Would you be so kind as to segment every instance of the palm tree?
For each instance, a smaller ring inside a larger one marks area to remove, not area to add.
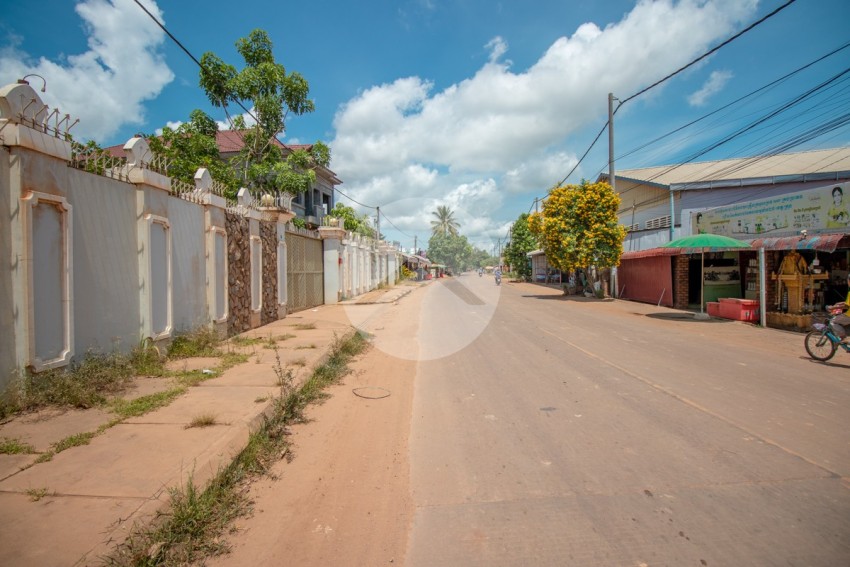
[[[438,219],[434,221],[431,221],[432,229],[432,234],[437,235],[436,234],[457,236],[460,225],[454,218],[454,213],[446,206],[439,206],[431,213]]]

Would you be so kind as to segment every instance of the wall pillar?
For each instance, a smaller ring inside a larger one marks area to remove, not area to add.
[[[342,248],[342,241],[346,234],[344,229],[323,226],[318,229],[320,235],[322,239],[324,255],[323,259],[324,281],[324,304],[337,304],[340,299],[342,290],[339,265],[342,258],[341,252]]]

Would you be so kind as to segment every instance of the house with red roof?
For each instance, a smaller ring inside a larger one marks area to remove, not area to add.
[[[295,196],[292,202],[292,209],[296,216],[302,218],[310,224],[321,225],[323,217],[335,206],[335,186],[343,183],[333,171],[321,166],[316,169],[316,180],[309,190]],[[235,157],[244,147],[244,130],[219,130],[216,135],[216,141],[222,160],[229,160]],[[299,149],[312,150],[312,144],[285,144],[276,138],[272,138],[272,143],[281,148],[285,155]],[[124,158],[123,144],[105,148],[111,155]]]

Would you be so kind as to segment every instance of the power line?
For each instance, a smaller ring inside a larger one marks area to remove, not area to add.
[[[771,17],[793,4],[797,0],[788,0],[787,2],[745,28],[684,66],[636,93],[624,99],[619,103],[617,108],[666,81],[716,52],[733,41],[756,27]],[[613,110],[616,114],[617,109]]]
[[[375,206],[371,206],[363,204],[344,193],[340,190],[338,188],[334,187],[335,191],[347,199],[362,207],[370,209],[377,209],[377,207]]]
[[[778,78],[747,94],[740,97],[721,107],[679,127],[653,139],[627,152],[617,156],[617,160],[627,157],[643,149],[706,119],[744,100],[770,88],[839,52],[850,47],[850,41],[824,55]],[[604,170],[600,169],[600,173]]]
[[[397,231],[401,234],[407,238],[413,238],[413,237],[407,234],[400,229],[387,217],[385,213],[381,212],[383,213],[380,213],[387,222]]]
[[[788,0],[787,2],[758,20],[754,22],[739,32],[725,40],[689,63],[652,84],[620,101],[614,113],[624,104],[647,92],[709,56],[730,43],[742,35],[750,31],[788,6],[797,0]],[[566,180],[577,168],[595,145],[602,134],[609,125],[608,120],[591,144],[570,172],[559,184],[563,184]]]
[[[159,21],[139,0],[133,0],[168,36],[181,50],[195,62],[200,69],[204,70],[203,66],[199,60],[166,28],[164,24]],[[236,104],[241,108],[258,123],[260,122],[257,117],[238,100],[235,100]],[[225,111],[227,114],[226,105],[225,105]]]

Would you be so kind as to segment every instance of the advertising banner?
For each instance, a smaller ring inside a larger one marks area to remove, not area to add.
[[[697,213],[692,213],[691,224],[694,234],[707,233],[724,235],[739,239],[759,235],[765,236],[795,233],[805,229],[813,233],[827,231],[836,231],[850,227],[850,185],[846,182],[826,186],[801,192],[729,205]]]

